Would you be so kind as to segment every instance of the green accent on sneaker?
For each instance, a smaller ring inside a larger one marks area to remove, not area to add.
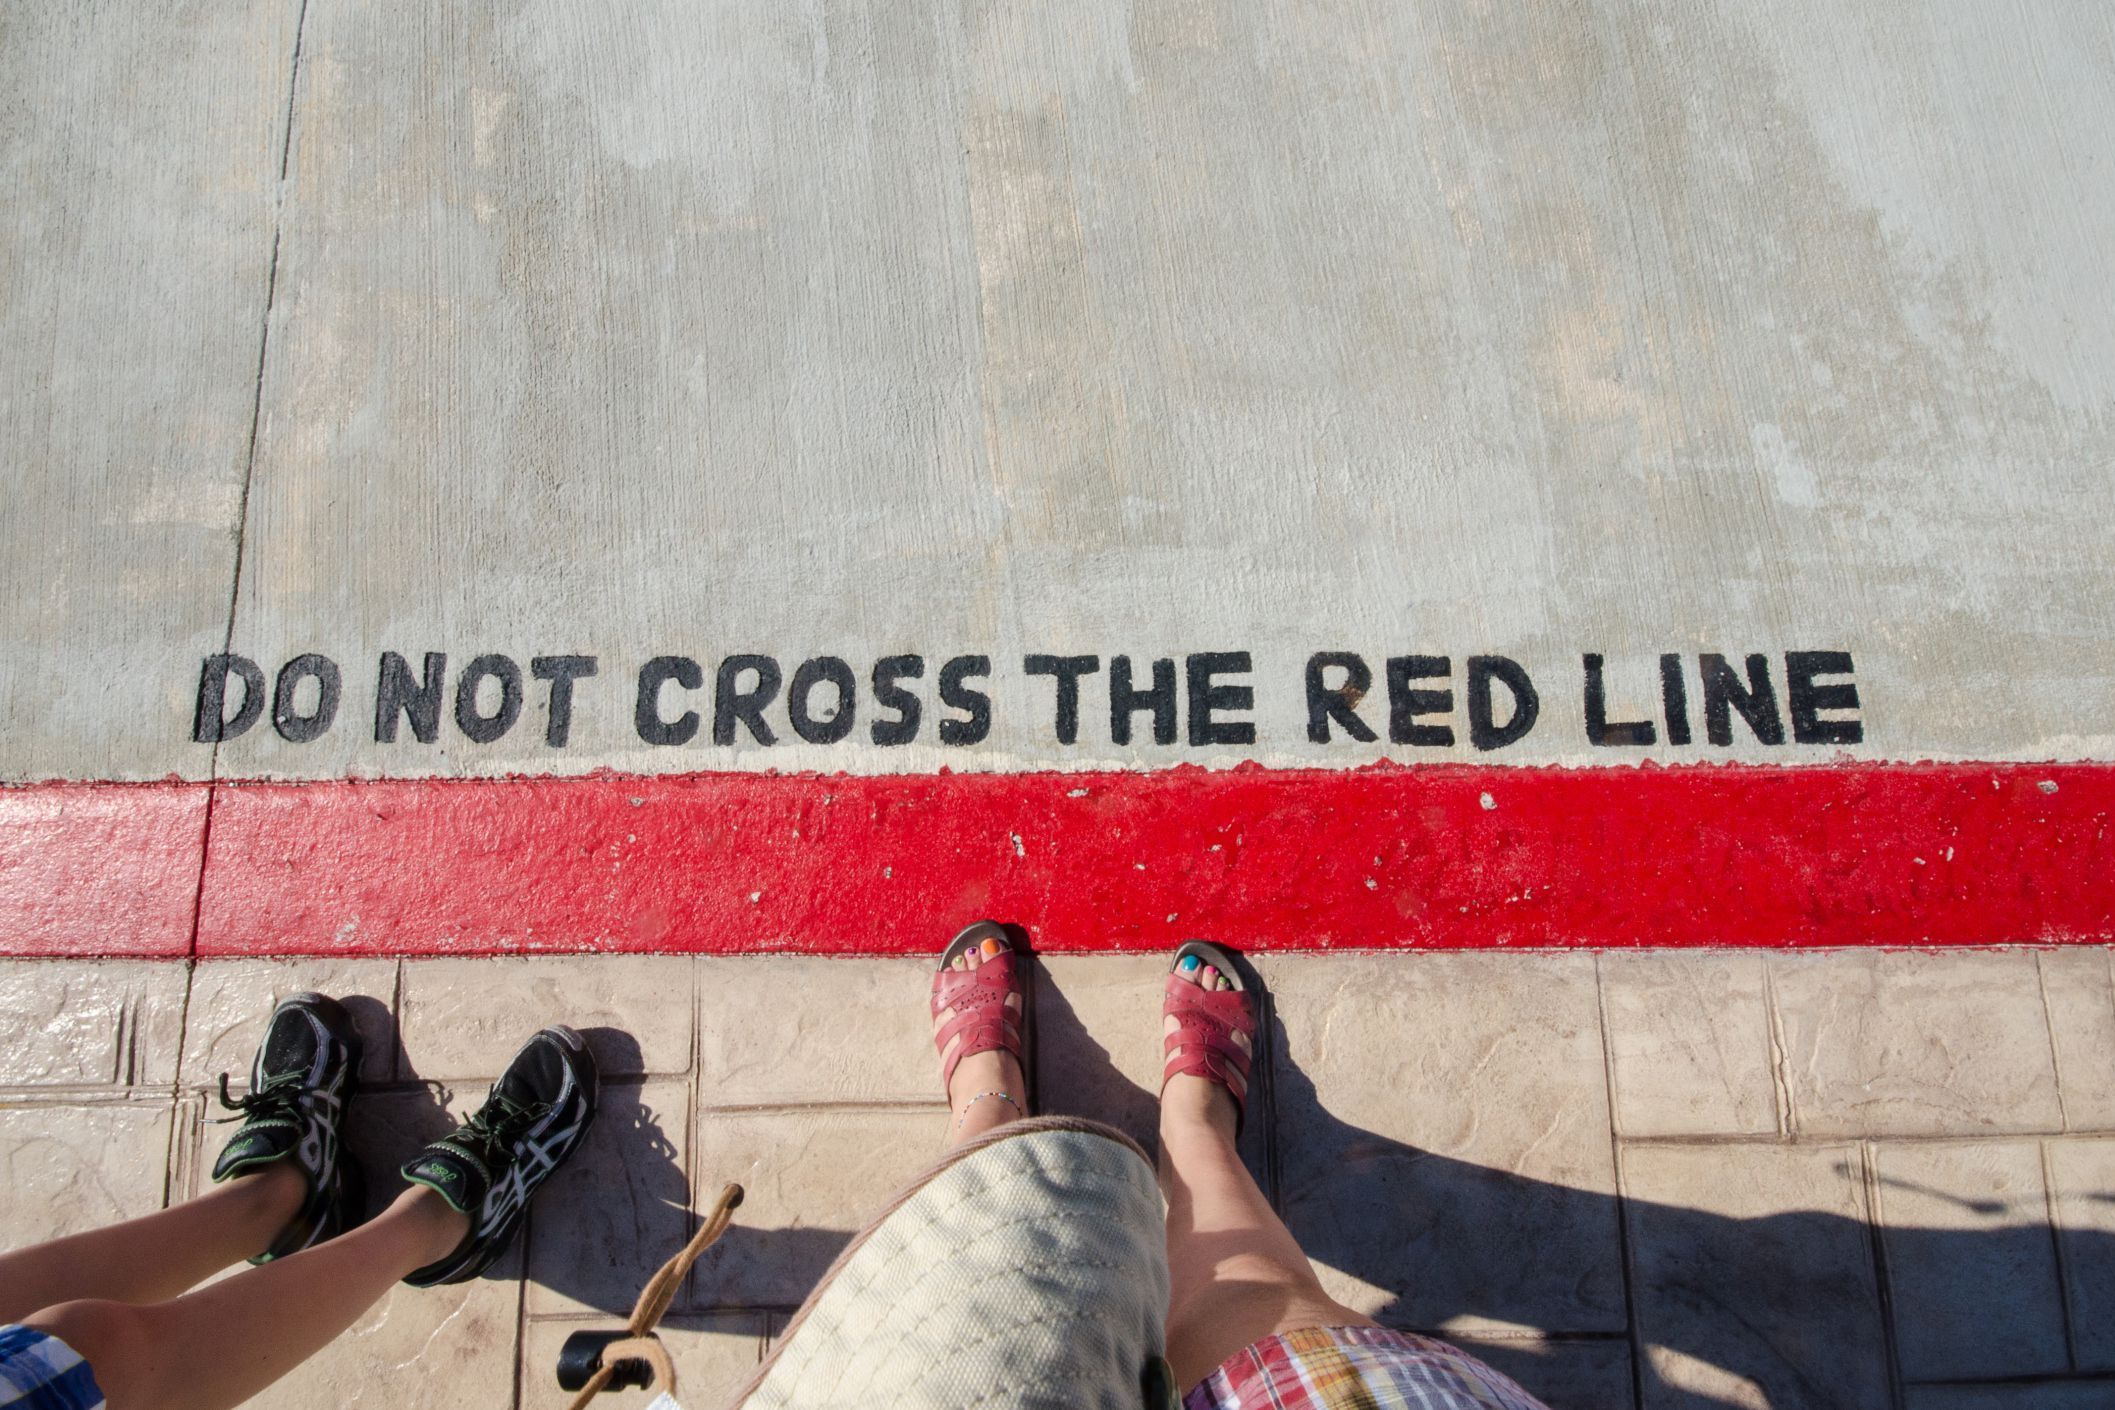
[[[362,1045],[348,1013],[334,1000],[321,994],[300,993],[282,1000],[273,1010],[250,1069],[248,1093],[238,1099],[230,1093],[228,1073],[219,1077],[219,1105],[235,1114],[220,1120],[242,1122],[214,1163],[212,1179],[219,1183],[283,1161],[292,1163],[307,1187],[302,1205],[269,1246],[250,1260],[256,1264],[300,1251],[344,1231],[361,1213],[359,1172],[345,1158],[339,1136],[355,1092]]]
[[[448,1255],[406,1275],[405,1282],[420,1287],[465,1281],[489,1269],[514,1243],[534,1192],[578,1146],[593,1118],[597,1080],[593,1060],[577,1032],[556,1026],[540,1030],[515,1054],[481,1106],[454,1131],[423,1148],[401,1170],[406,1181],[434,1190],[455,1210],[468,1216],[471,1224],[460,1243]]]
[[[483,1196],[472,1192],[484,1182],[474,1177],[474,1173],[457,1169],[448,1159],[429,1153],[404,1166],[400,1174],[409,1182],[435,1190],[457,1212],[469,1213]]]
[[[212,1179],[217,1183],[283,1158],[295,1149],[301,1137],[303,1117],[299,1101],[305,1085],[298,1074],[271,1079],[262,1089],[239,1098],[230,1097],[227,1073],[220,1074],[219,1101],[224,1108],[239,1114],[214,1120],[244,1122],[222,1151],[213,1168]]]

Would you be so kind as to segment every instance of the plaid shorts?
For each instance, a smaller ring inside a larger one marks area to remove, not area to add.
[[[1307,1328],[1268,1337],[1230,1358],[1185,1397],[1184,1410],[1546,1410],[1542,1403],[1505,1376],[1449,1344],[1413,1334],[1374,1327]]]
[[[99,1410],[106,1402],[87,1362],[65,1342],[46,1333],[16,1324],[0,1325],[0,1410]]]

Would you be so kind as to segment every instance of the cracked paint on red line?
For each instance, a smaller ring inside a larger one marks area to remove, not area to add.
[[[1046,951],[1153,949],[1199,934],[1255,948],[1711,945],[1950,945],[2115,939],[2115,766],[1861,765],[1782,768],[1507,769],[1449,766],[1370,770],[844,776],[714,775],[218,785],[196,939],[197,954],[468,954],[534,951],[926,953],[963,921],[985,915],[1022,922]],[[2,942],[15,953],[168,953],[169,913],[185,872],[169,841],[198,806],[200,786],[67,786],[0,792]]]

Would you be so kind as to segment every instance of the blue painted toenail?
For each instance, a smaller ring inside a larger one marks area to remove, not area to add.
[[[1198,968],[1200,962],[1199,957],[1193,955],[1184,957],[1181,963],[1181,967],[1186,971],[1193,971]]]

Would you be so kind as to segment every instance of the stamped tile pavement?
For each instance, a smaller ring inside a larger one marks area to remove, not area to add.
[[[1266,956],[1259,966],[1275,1012],[1246,1154],[1334,1292],[1392,1325],[1452,1336],[1565,1410],[1688,1406],[1991,1409],[2110,1404],[2115,1387],[2115,997],[2105,948],[2036,951]],[[0,1212],[0,1238],[22,1242],[157,1208],[199,1191],[221,1139],[206,1093],[225,1069],[239,1089],[263,1014],[285,993],[318,988],[346,997],[368,1046],[350,1137],[379,1203],[404,1155],[474,1104],[522,1035],[561,1020],[588,1031],[608,1086],[594,1141],[537,1201],[524,1245],[491,1276],[455,1290],[397,1290],[319,1358],[257,1402],[556,1407],[555,1350],[572,1329],[618,1323],[641,1282],[730,1178],[749,1190],[733,1234],[692,1275],[668,1332],[687,1405],[715,1405],[737,1389],[824,1267],[872,1211],[940,1148],[944,1119],[926,1038],[923,968],[914,961],[583,956],[511,961],[17,961],[0,964],[0,1163],[16,1196]],[[1103,1118],[1150,1139],[1158,1048],[1157,960],[1063,956],[1037,969],[1037,1083],[1045,1107]]]

